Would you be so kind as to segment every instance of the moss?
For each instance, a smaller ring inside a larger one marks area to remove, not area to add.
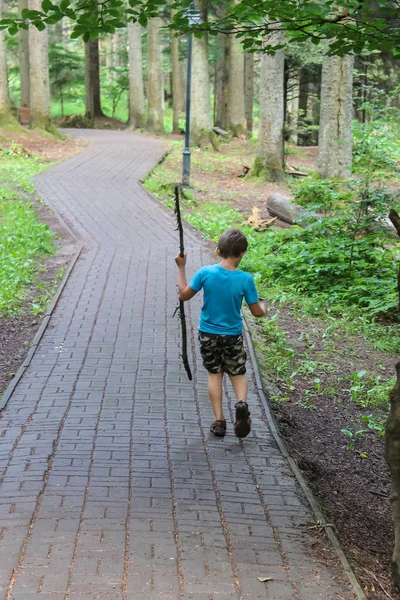
[[[11,132],[20,132],[24,129],[19,123],[17,119],[16,119],[10,111],[0,113],[0,128],[4,129]]]
[[[195,144],[202,149],[206,149],[212,147],[215,151],[219,151],[219,141],[218,137],[214,131],[201,130],[194,136],[195,140]]]
[[[265,166],[259,156],[256,156],[253,165],[253,175],[264,179],[268,181],[282,181],[285,179],[285,175],[283,167],[278,167],[271,165]]]

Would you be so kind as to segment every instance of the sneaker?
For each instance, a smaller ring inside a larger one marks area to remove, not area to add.
[[[249,435],[251,428],[251,423],[250,414],[247,402],[239,401],[236,405],[236,419],[234,427],[235,435],[239,438],[243,438]]]

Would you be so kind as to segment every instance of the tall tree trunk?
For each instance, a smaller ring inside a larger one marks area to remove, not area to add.
[[[247,133],[247,126],[245,116],[245,93],[244,89],[245,77],[244,70],[245,66],[243,49],[241,45],[235,37],[230,36],[228,41],[229,47],[229,59],[228,100],[227,108],[228,114],[228,125],[234,136],[238,137]]]
[[[99,48],[99,39],[91,40],[85,44],[85,94],[86,110],[85,115],[87,118],[92,120],[98,117],[104,116],[101,109],[100,88]]]
[[[160,29],[162,25],[162,19],[158,17],[149,20],[148,27],[148,112],[146,128],[151,132],[156,134],[160,134],[164,132],[163,114],[162,105],[162,73],[161,58],[160,35]]]
[[[129,125],[133,128],[143,128],[146,123],[142,62],[142,27],[137,23],[128,22],[129,58]]]
[[[263,171],[268,180],[280,180],[284,173],[284,150],[283,137],[284,115],[284,50],[278,50],[274,56],[263,55],[261,61],[260,108],[259,133],[256,166],[256,171]],[[283,33],[276,31],[269,37],[269,42],[279,46],[282,41]]]
[[[49,73],[48,62],[48,30],[38,31],[35,26],[30,26],[29,31],[29,61],[30,83],[30,111],[31,127],[49,128],[51,121],[50,98]],[[41,4],[40,0],[28,0],[28,9],[41,11]]]
[[[245,61],[244,65],[245,69],[244,73],[245,81],[244,85],[245,87],[245,115],[247,126],[248,133],[252,135],[253,127],[253,116],[254,94],[254,53],[245,53]]]
[[[171,32],[171,50],[172,72],[172,92],[173,114],[173,133],[180,133],[180,118],[184,108],[182,94],[182,64],[179,59],[179,38],[174,35],[174,32]],[[177,11],[171,9],[171,20]]]
[[[228,36],[221,33],[217,35],[216,42],[215,84],[214,103],[214,124],[223,129],[227,129],[227,110],[228,80],[229,76],[228,71]],[[220,1],[215,6],[216,13],[218,19],[223,19],[226,15],[226,1]]]
[[[29,107],[30,103],[30,91],[29,68],[29,31],[20,28],[18,35],[19,39],[19,58],[20,80],[20,107]],[[25,10],[28,6],[27,0],[19,0],[18,5],[18,12],[20,19],[23,8]]]
[[[111,39],[108,35],[105,39],[101,40],[101,50],[104,54],[104,61],[106,69],[105,70],[105,79],[107,84],[111,83],[112,79],[112,44]],[[129,29],[129,23],[128,26]]]
[[[5,32],[0,30],[0,119],[5,117],[9,112],[10,108],[9,103],[8,82],[7,65],[6,55]],[[2,0],[0,0],[0,20],[2,17],[3,8],[2,4]]]
[[[352,163],[352,91],[354,56],[335,57],[325,56],[323,62],[322,72],[319,144],[317,163],[318,172],[322,178],[329,178],[337,176],[349,176]],[[328,48],[328,42],[325,47]]]
[[[394,525],[395,537],[395,544],[392,559],[392,570],[395,586],[400,590],[400,360],[396,365],[397,380],[395,386],[389,395],[390,401],[390,412],[386,426],[385,445],[385,457],[391,473],[391,492],[390,501],[392,505],[392,513]]]
[[[195,143],[200,146],[207,144],[210,140],[212,127],[211,118],[210,87],[209,73],[208,40],[207,35],[201,38],[193,37],[192,72],[191,105],[191,131],[192,137]],[[196,8],[201,10],[203,21],[207,19],[207,15],[204,2],[196,1]]]

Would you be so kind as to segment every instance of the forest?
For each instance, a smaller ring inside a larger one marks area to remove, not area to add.
[[[143,182],[147,190],[168,207],[173,209],[174,186],[181,182],[187,103],[190,107],[191,184],[182,191],[184,218],[213,242],[226,227],[242,227],[251,245],[244,262],[269,306],[269,316],[257,325],[247,316],[268,396],[281,434],[335,529],[366,596],[376,600],[399,597],[400,528],[399,515],[400,472],[399,441],[400,372],[396,378],[395,364],[400,354],[400,182],[400,8],[397,2],[376,1],[320,2],[218,0],[134,1],[80,2],[41,0],[0,0],[0,142],[2,198],[0,202],[0,316],[12,320],[23,311],[38,314],[46,310],[47,288],[27,304],[27,288],[36,278],[38,257],[55,252],[47,232],[20,212],[19,195],[30,191],[29,177],[44,168],[50,160],[33,156],[26,131],[39,132],[46,144],[63,145],[65,138],[58,129],[87,128],[121,129],[163,138],[170,148],[164,159]],[[29,221],[30,245],[22,240],[20,255],[11,231],[16,218],[23,228]],[[34,155],[40,145],[36,137]]]

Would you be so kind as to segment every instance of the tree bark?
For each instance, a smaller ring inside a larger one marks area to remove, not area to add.
[[[146,123],[145,109],[144,90],[142,63],[142,27],[137,23],[128,22],[128,29],[129,59],[129,125],[133,128],[143,128]]]
[[[0,31],[0,118],[8,114],[10,109],[9,101],[8,84],[7,61],[6,56],[5,31]],[[2,18],[3,8],[3,4],[2,0],[0,0],[0,19]]]
[[[92,120],[96,118],[104,116],[101,107],[100,77],[99,58],[99,41],[98,40],[91,40],[85,44],[85,94],[86,110],[85,115],[88,119]]]
[[[283,137],[284,115],[284,50],[278,50],[274,56],[263,55],[261,61],[260,108],[259,133],[257,155],[255,170],[259,172],[263,171],[267,179],[272,181],[281,179],[284,174],[284,152]],[[275,31],[269,38],[269,42],[279,46],[282,42],[283,36],[282,31]]]
[[[234,136],[238,137],[247,133],[247,126],[245,116],[245,93],[244,89],[245,77],[244,71],[245,67],[245,62],[243,49],[236,37],[230,36],[228,40],[229,50],[228,55],[229,59],[228,66],[229,77],[228,82],[228,102],[227,106],[228,118],[228,126]]]
[[[30,103],[30,90],[29,67],[29,32],[21,28],[18,33],[19,43],[19,58],[20,80],[20,107],[29,107]],[[22,10],[28,7],[27,0],[19,0],[18,5],[18,12],[20,18],[21,16]]]
[[[49,128],[51,121],[50,98],[49,73],[48,62],[48,32],[47,28],[41,32],[31,25],[29,31],[29,62],[30,84],[30,119],[31,127]],[[41,4],[40,0],[28,0],[28,9],[41,11]]]
[[[254,94],[254,53],[245,53],[245,63],[244,65],[245,69],[244,73],[245,79],[245,117],[247,125],[247,130],[249,134],[252,134],[253,128],[253,116]]]
[[[156,134],[160,134],[164,132],[163,112],[162,107],[163,102],[162,97],[162,72],[161,59],[160,36],[160,29],[162,25],[161,18],[157,17],[149,20],[148,27],[148,110],[147,123],[146,127],[148,131]]]
[[[392,558],[392,572],[395,585],[399,590],[400,586],[400,360],[396,365],[396,370],[397,378],[395,386],[389,395],[390,401],[390,412],[386,426],[385,445],[385,457],[391,473],[391,493],[390,500],[392,507],[392,515],[394,524],[395,542]]]
[[[183,112],[184,108],[182,91],[183,87],[182,76],[183,67],[179,55],[179,38],[174,35],[174,32],[171,32],[171,51],[172,73],[172,93],[173,115],[173,133],[180,133],[180,118]],[[173,18],[176,12],[175,10],[171,9],[171,19]]]
[[[288,88],[287,111],[287,122],[289,127],[290,135],[290,141],[297,145],[298,139],[298,135],[297,126],[299,114],[299,78],[297,72],[288,79]]]
[[[223,129],[227,129],[227,91],[229,75],[228,72],[228,37],[224,34],[218,34],[216,41],[216,53],[215,76],[214,116],[214,125]]]
[[[200,39],[193,36],[192,68],[191,107],[191,133],[193,141],[200,146],[207,144],[210,140],[212,128],[211,115],[210,90],[208,44],[208,37],[205,35]],[[204,1],[197,0],[196,4],[196,8],[201,11],[203,20],[207,20],[207,15]]]
[[[317,162],[317,169],[320,176],[326,178],[341,176],[345,177],[350,175],[352,160],[352,92],[354,56],[330,57],[325,55],[322,68],[321,101],[318,157]]]
[[[389,218],[395,228],[398,235],[400,238],[400,217],[398,213],[393,209],[391,209],[389,213]],[[398,307],[400,311],[400,270],[399,268],[397,284],[398,294]]]

